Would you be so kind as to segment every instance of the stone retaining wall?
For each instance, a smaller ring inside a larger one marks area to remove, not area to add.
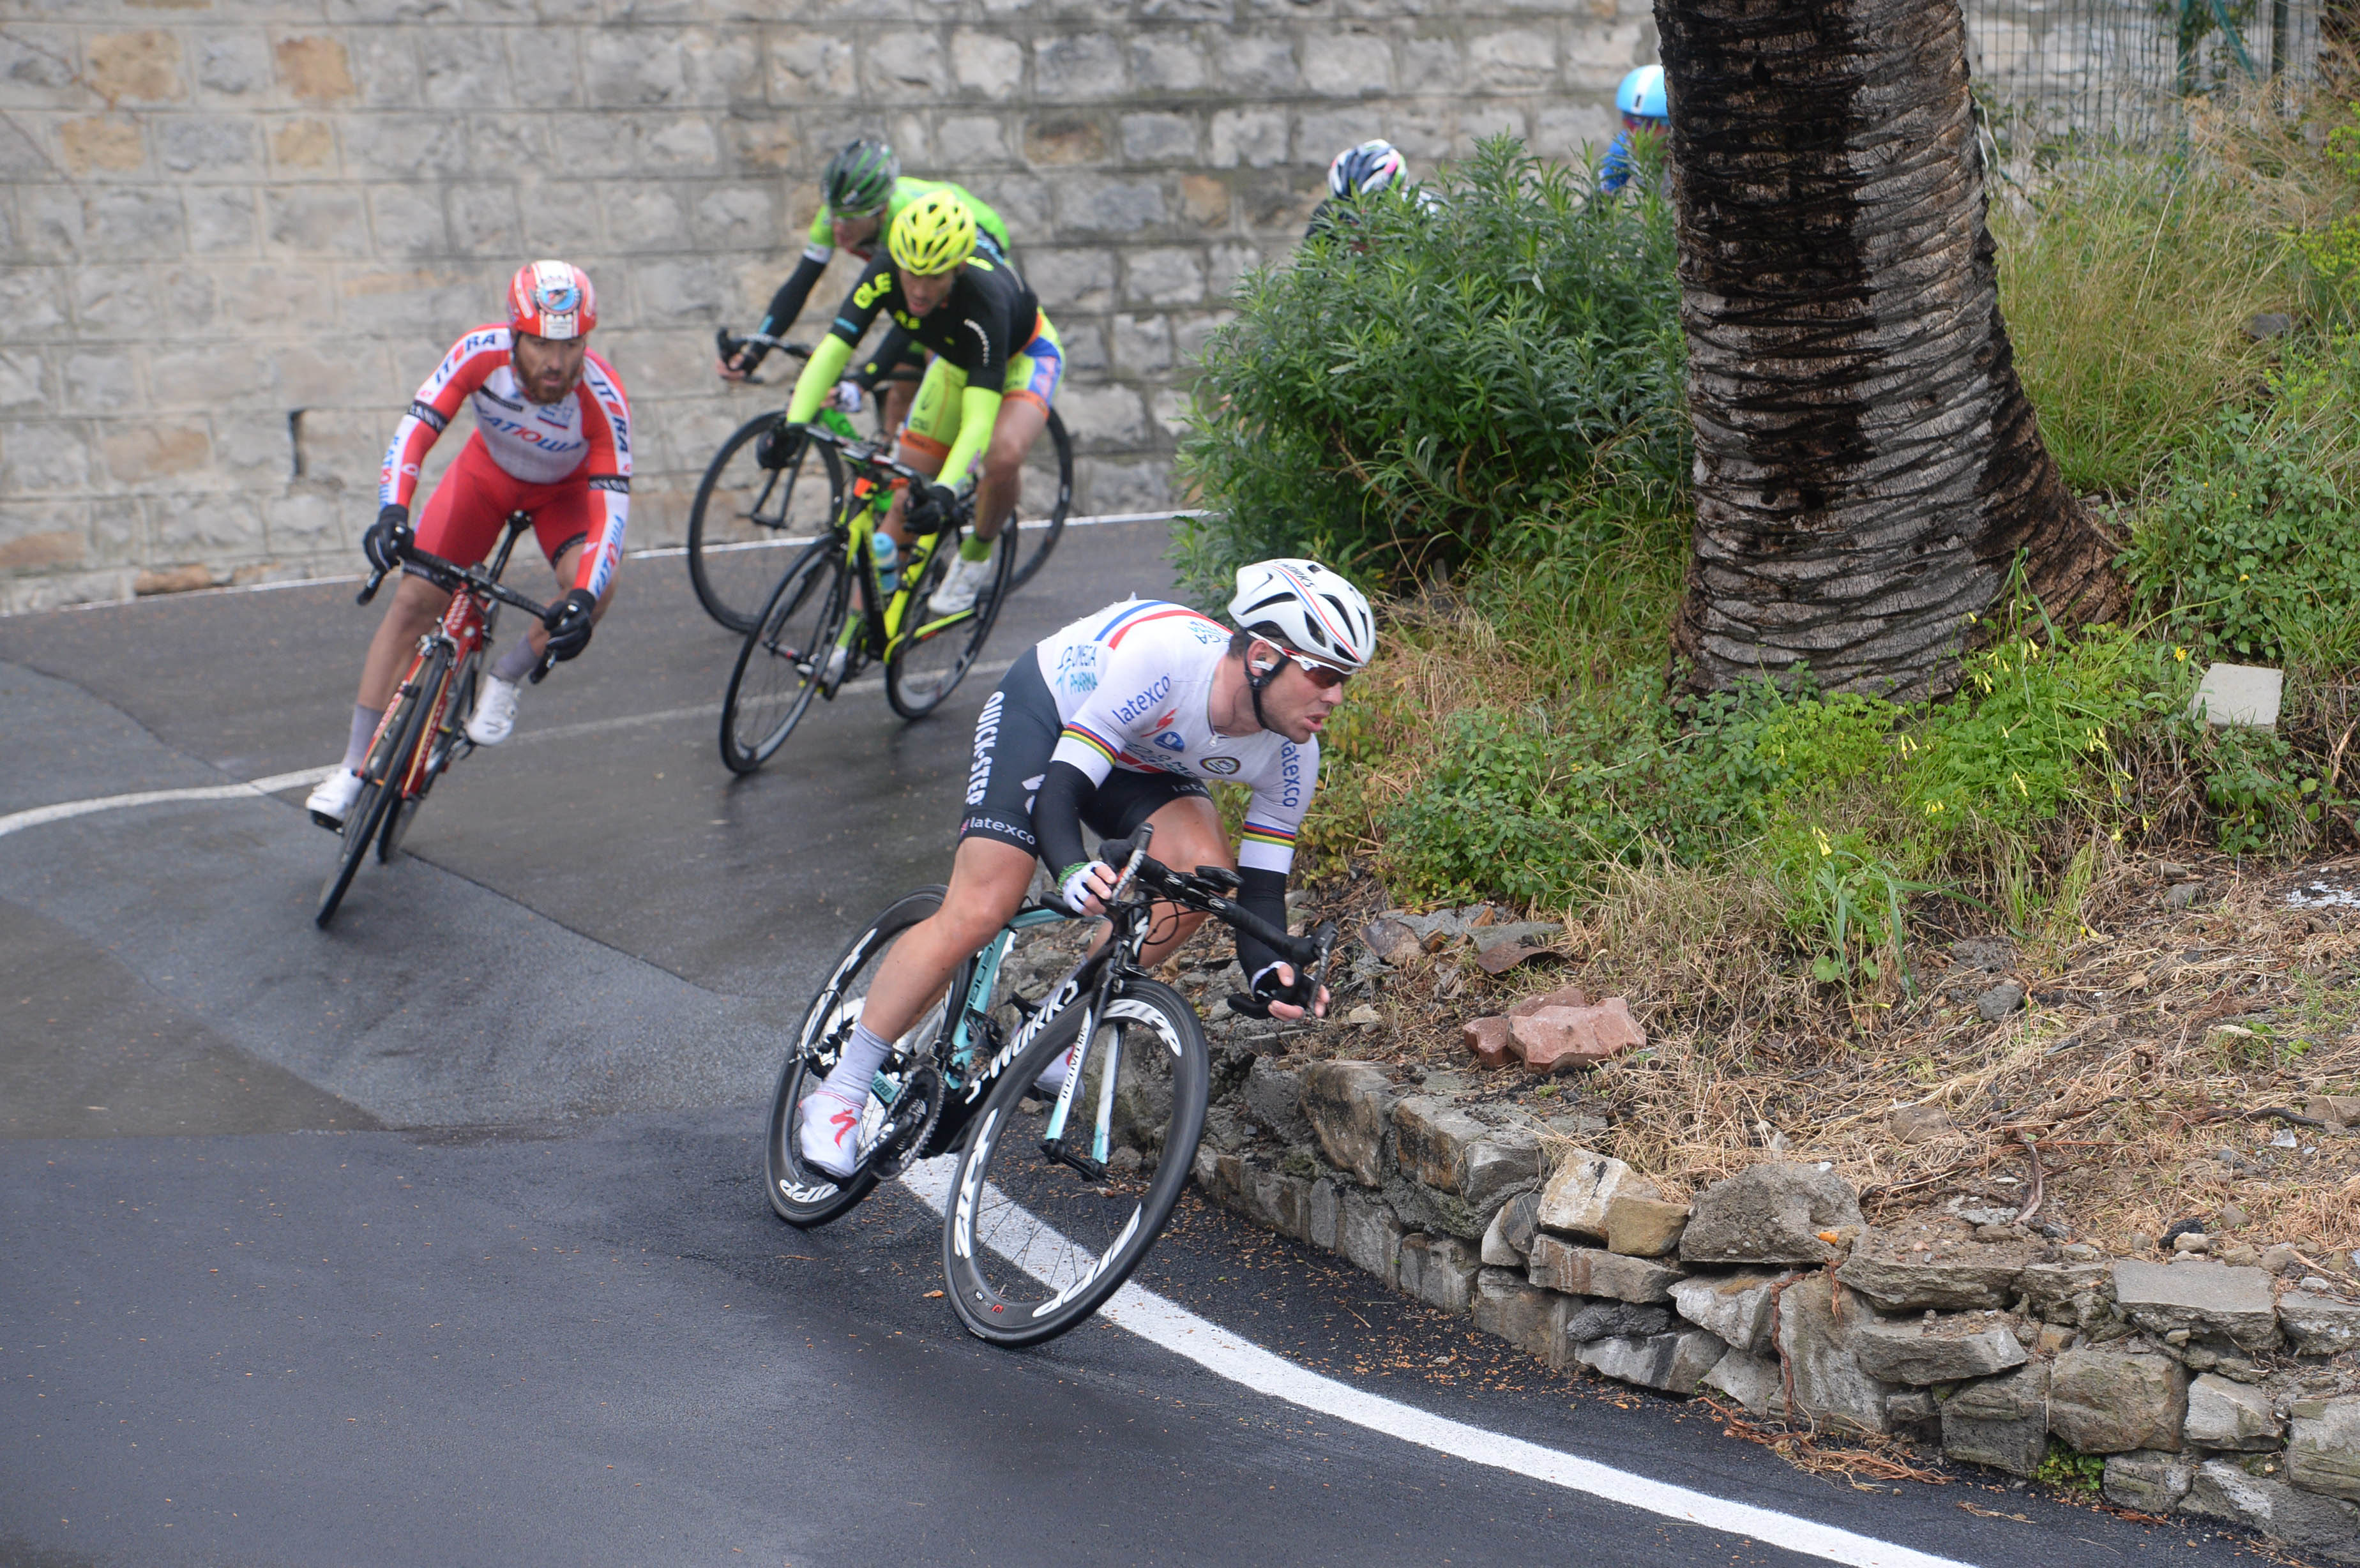
[[[1437,1072],[1412,1083],[1365,1062],[1325,1061],[1289,1070],[1259,1054],[1210,1118],[1193,1173],[1207,1194],[1286,1236],[1339,1253],[1391,1287],[1518,1345],[1557,1369],[1578,1367],[1673,1396],[1710,1391],[1765,1418],[1787,1416],[1831,1432],[1903,1436],[1958,1461],[2032,1477],[2053,1450],[2103,1456],[2103,1495],[2118,1507],[2235,1522],[2329,1561],[2360,1562],[2360,1306],[2326,1279],[2185,1256],[2169,1262],[2106,1257],[2089,1245],[2057,1245],[1998,1211],[1947,1212],[1882,1228],[1866,1225],[1852,1189],[1820,1166],[1761,1164],[1681,1203],[1668,1203],[1622,1162],[1580,1147],[1582,1124],[1538,1122],[1460,1093],[1471,1084]]]
[[[1079,443],[1078,508],[1110,512],[1163,505],[1185,368],[1239,275],[1293,245],[1338,148],[1382,131],[1426,167],[1502,129],[1555,156],[1606,136],[1614,82],[1655,49],[1645,0],[888,0],[877,5],[661,0],[31,0],[0,27],[0,610],[225,581],[350,569],[391,423],[438,354],[464,328],[496,314],[506,275],[528,256],[560,253],[588,267],[602,293],[598,343],[632,392],[639,428],[634,542],[677,541],[696,477],[722,434],[762,406],[765,393],[722,390],[708,368],[715,324],[751,325],[799,249],[824,158],[856,132],[890,134],[912,171],[957,178],[1000,209],[1071,355],[1064,412]],[[825,311],[850,278],[842,263],[814,297]]]

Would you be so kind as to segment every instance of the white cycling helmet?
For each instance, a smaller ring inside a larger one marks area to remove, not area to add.
[[[1239,569],[1236,575],[1237,592],[1229,605],[1230,617],[1239,628],[1268,638],[1314,659],[1349,671],[1364,668],[1375,654],[1374,615],[1365,596],[1340,574],[1308,559],[1279,559],[1254,563]]]

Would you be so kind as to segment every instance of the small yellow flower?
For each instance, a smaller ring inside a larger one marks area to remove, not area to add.
[[[2249,580],[2249,574],[2241,572],[2239,576],[2238,581],[2242,583]]]
[[[2176,661],[2184,663],[2189,656],[2188,650],[2183,647],[2174,646],[2173,656]]]
[[[1942,801],[1936,800],[1928,802],[1926,810],[1928,816],[1939,814],[1945,809]]]
[[[1817,841],[1819,849],[1823,858],[1831,856],[1832,851],[1830,841],[1823,830],[1814,827],[1812,831]]]
[[[2028,800],[2028,788],[2019,773],[2012,772],[2011,777],[2019,789],[2020,794]]]

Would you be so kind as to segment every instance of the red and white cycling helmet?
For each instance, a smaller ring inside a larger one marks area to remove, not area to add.
[[[1347,672],[1363,669],[1373,656],[1376,643],[1373,615],[1366,597],[1340,574],[1309,559],[1274,559],[1240,568],[1236,574],[1237,591],[1229,607],[1232,621],[1240,628]]]
[[[585,272],[566,261],[551,259],[532,262],[518,269],[508,289],[508,312],[512,332],[553,340],[571,340],[587,335],[596,324],[595,292]]]

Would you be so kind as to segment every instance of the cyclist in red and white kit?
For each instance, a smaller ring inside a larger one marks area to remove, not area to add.
[[[546,650],[563,661],[580,654],[611,600],[627,525],[631,459],[627,395],[611,367],[585,346],[596,319],[595,295],[586,273],[564,261],[542,260],[520,267],[508,287],[508,323],[475,327],[456,343],[419,390],[388,449],[381,474],[379,516],[362,540],[371,566],[391,571],[412,534],[407,520],[422,459],[464,403],[473,408],[476,428],[426,505],[413,538],[421,550],[464,564],[481,562],[496,546],[507,517],[519,510],[531,514],[537,540],[567,591],[547,618],[505,649],[488,670],[465,732],[476,745],[497,745],[513,728],[519,686]],[[362,783],[357,773],[416,644],[440,619],[450,595],[421,576],[403,574],[366,654],[344,762],[308,799],[309,812],[323,826],[339,829]]]

